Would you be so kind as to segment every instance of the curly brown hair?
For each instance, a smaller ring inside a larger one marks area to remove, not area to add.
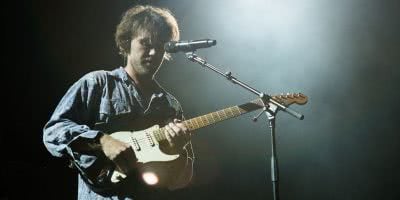
[[[144,30],[149,32],[151,34],[151,38],[155,38],[162,42],[173,41],[178,41],[180,36],[177,20],[175,18],[172,14],[170,10],[147,5],[146,6],[141,5],[135,6],[127,10],[123,15],[121,22],[117,26],[115,37],[116,44],[118,48],[121,55],[125,57],[129,54],[130,50],[130,43],[131,39],[137,36],[139,32]],[[165,54],[167,59],[170,55]]]

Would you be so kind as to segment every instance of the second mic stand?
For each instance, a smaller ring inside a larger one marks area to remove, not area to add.
[[[246,84],[240,81],[229,72],[224,73],[209,63],[205,60],[199,57],[193,52],[187,52],[186,56],[190,61],[195,62],[223,76],[228,80],[235,84],[237,84],[251,92],[255,94],[262,99],[264,106],[263,111],[254,118],[255,122],[259,116],[264,112],[265,112],[268,118],[271,135],[271,151],[272,149],[271,158],[271,179],[273,187],[273,192],[274,200],[279,200],[279,193],[278,164],[276,151],[275,134],[275,117],[277,113],[278,109],[282,110],[301,120],[305,117],[303,115],[291,109],[275,100],[268,95],[264,93],[260,92]]]

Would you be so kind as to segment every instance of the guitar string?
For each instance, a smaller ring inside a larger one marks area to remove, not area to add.
[[[190,120],[186,120],[187,124],[192,124],[193,127],[197,127],[193,129],[195,129],[207,126],[212,124],[229,118],[238,116],[239,115],[243,113],[237,108],[239,107],[236,106],[225,109],[223,110],[224,115],[220,114],[219,115],[220,111],[214,112],[213,113],[215,113],[217,117],[213,117],[212,113],[208,114],[207,115],[198,117],[198,119],[194,118]],[[136,141],[141,142],[145,141],[149,141],[150,140],[146,137],[138,138],[137,137]],[[236,114],[234,110],[233,112],[232,109],[235,108],[237,109],[239,113]],[[225,111],[225,110],[229,110],[231,114],[231,115]],[[205,120],[201,118],[202,117],[206,118],[205,119]],[[199,124],[199,119],[202,122],[200,123]],[[194,125],[195,122],[198,125]],[[157,130],[161,130],[163,128],[161,128]],[[213,119],[216,118],[217,118],[217,120]],[[154,131],[153,134],[155,133]]]
[[[197,126],[193,124],[196,123],[198,127],[196,129],[210,125],[216,122],[231,118],[231,117],[235,117],[240,115],[243,114],[239,107],[240,106],[234,106],[222,110],[211,113],[210,113],[206,115],[191,119],[192,120],[186,120],[187,123],[190,127],[189,123],[193,126]],[[154,131],[153,133],[152,131],[153,137],[147,138],[149,137],[144,137],[136,138],[136,141],[139,147],[146,148],[149,146],[145,146],[152,143],[156,143],[153,140],[154,135],[156,132]],[[130,145],[134,147],[134,142],[129,142]],[[221,111],[226,116],[220,115]],[[214,119],[214,113],[217,117],[216,116],[217,120]],[[234,113],[237,111],[231,109],[235,109],[239,112],[238,113]],[[226,112],[230,110],[231,116],[230,115],[230,114]],[[202,117],[206,118],[205,119],[205,120],[201,118]],[[161,128],[157,130],[161,130],[163,128]],[[139,143],[142,144],[140,146]],[[208,121],[205,123],[203,122]],[[145,145],[143,145],[143,144],[147,144]],[[152,148],[151,145],[150,148]],[[203,123],[198,123],[201,122]]]
[[[220,111],[213,112],[206,115],[194,118],[190,120],[186,120],[185,122],[190,126],[196,127],[195,129],[207,126],[220,121],[234,117],[238,116],[245,113],[238,107],[240,106],[234,106],[222,110]],[[137,142],[143,144],[143,142],[149,143],[153,142],[154,144],[154,141],[150,141],[148,137],[143,137],[135,139]],[[154,135],[156,133],[155,131],[151,133]],[[150,139],[152,140],[154,136],[152,138],[150,135]],[[157,130],[160,130],[164,128],[164,127],[161,128]],[[236,109],[237,110],[232,110],[232,109]],[[213,114],[215,114],[215,118]],[[230,113],[226,112],[229,111]],[[213,119],[216,118],[217,120]],[[223,114],[220,113],[222,112]]]

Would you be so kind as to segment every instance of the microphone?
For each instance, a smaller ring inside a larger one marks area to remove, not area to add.
[[[201,39],[203,40],[199,40],[179,41],[172,41],[165,43],[164,48],[165,51],[169,53],[174,53],[182,51],[183,52],[188,52],[193,51],[200,48],[207,48],[216,45],[216,40],[206,39]]]

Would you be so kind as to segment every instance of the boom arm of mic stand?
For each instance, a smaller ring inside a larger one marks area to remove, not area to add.
[[[204,67],[208,68],[217,73],[223,76],[232,82],[232,83],[237,84],[248,90],[253,93],[259,96],[265,103],[266,105],[269,101],[270,102],[274,104],[280,109],[297,118],[301,120],[304,119],[304,115],[303,115],[292,109],[280,103],[273,99],[268,95],[258,91],[250,86],[242,82],[232,75],[232,73],[230,72],[223,73],[218,69],[212,65],[202,58],[201,58],[192,52],[188,52],[187,51],[186,56],[190,61],[195,62],[199,64]]]

